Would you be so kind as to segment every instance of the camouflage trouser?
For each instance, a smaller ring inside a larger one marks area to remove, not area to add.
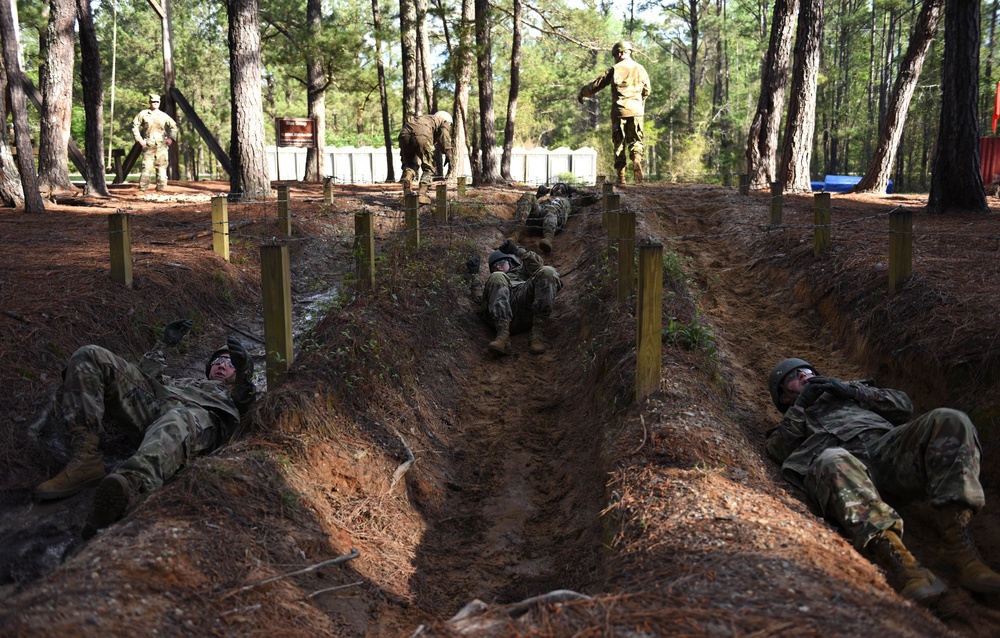
[[[204,408],[184,403],[166,393],[162,385],[151,379],[136,366],[102,347],[90,345],[79,348],[71,357],[64,373],[62,406],[67,427],[71,429],[81,427],[100,436],[104,414],[111,415],[134,441],[142,440],[136,452],[119,467],[118,472],[136,478],[143,491],[150,491],[159,487],[187,461],[218,446],[225,436],[225,429],[217,417]]]
[[[553,235],[559,230],[565,227],[567,222],[571,207],[568,200],[562,199],[544,201],[532,207],[531,211],[526,222],[526,226],[531,227],[541,227],[544,233],[549,230]]]
[[[155,167],[156,173],[156,186],[157,190],[163,190],[167,184],[168,147],[165,141],[149,141],[142,151],[142,161],[139,185],[140,190],[145,190],[148,186],[150,179],[150,175]]]
[[[624,169],[631,157],[637,154],[641,157],[644,151],[643,138],[644,138],[642,126],[643,116],[621,117],[613,114],[611,126],[615,157],[615,169]]]
[[[511,322],[510,331],[514,333],[530,329],[534,316],[547,317],[551,312],[556,293],[561,289],[562,283],[556,270],[548,266],[542,266],[525,282],[515,285],[507,274],[502,272],[493,272],[486,283],[483,296],[483,312],[489,322],[495,327],[500,320],[507,320]]]
[[[981,450],[975,428],[964,413],[949,409],[936,409],[890,431],[871,445],[867,464],[843,448],[828,448],[814,460],[805,479],[806,490],[817,502],[824,515],[840,524],[859,549],[882,531],[891,529],[902,535],[903,523],[896,511],[882,500],[881,495],[904,502],[926,498],[933,507],[955,502],[977,510],[986,503],[979,479]]]
[[[419,183],[431,184],[435,169],[435,147],[432,143],[428,145],[422,145],[420,139],[406,131],[402,131],[398,139],[402,168],[412,170],[415,176],[419,174]]]

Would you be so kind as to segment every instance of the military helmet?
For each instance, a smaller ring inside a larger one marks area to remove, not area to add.
[[[434,116],[445,121],[450,125],[453,124],[453,119],[450,113],[446,111],[439,111],[435,113],[434,112]]]
[[[538,186],[535,194],[536,198],[540,198],[545,196],[545,195],[549,194],[549,188],[547,184],[542,184]]]
[[[788,408],[781,400],[782,388],[782,384],[786,376],[793,371],[802,368],[809,368],[816,372],[814,367],[804,360],[797,358],[787,358],[778,363],[772,370],[769,376],[768,383],[769,389],[773,403],[779,411],[783,412]]]
[[[230,356],[230,352],[228,346],[223,346],[212,353],[206,362],[205,368],[205,372],[206,378],[210,378],[212,363],[217,357],[225,355],[226,356]]]
[[[509,259],[516,268],[522,265],[520,260],[515,255],[509,254],[497,249],[491,253],[488,259],[488,263],[490,271],[493,272],[493,265],[497,262],[503,259]]]
[[[552,186],[551,191],[552,197],[562,197],[571,194],[571,187],[567,183],[563,182],[559,182]]]
[[[612,48],[612,55],[615,56],[622,52],[632,52],[632,44],[628,41],[619,41],[614,44]]]

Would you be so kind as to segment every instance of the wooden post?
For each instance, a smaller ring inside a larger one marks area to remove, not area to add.
[[[607,181],[602,181],[602,225],[607,228],[608,224],[609,196],[614,193],[614,187],[612,183]]]
[[[890,212],[889,271],[889,294],[894,293],[899,286],[912,276],[912,213],[900,207]]]
[[[113,183],[120,183],[124,182],[126,176],[124,175],[123,170],[122,160],[125,155],[124,149],[113,149],[112,154],[114,165],[114,172],[115,176],[113,179]],[[15,150],[13,147],[11,151]]]
[[[285,235],[290,237],[292,233],[289,211],[290,203],[290,190],[288,184],[282,184],[277,186],[278,196],[278,216],[279,230]]]
[[[127,214],[115,213],[108,215],[110,248],[110,276],[113,281],[130,288],[132,284],[132,263],[130,229],[130,223]]]
[[[288,370],[293,360],[292,319],[292,307],[290,289],[289,248],[282,245],[261,246],[261,270],[264,325],[264,338],[266,365],[266,376],[269,390]]]
[[[601,185],[606,182],[606,175],[602,174],[598,175],[597,175],[595,183],[597,185]]]
[[[227,261],[230,261],[229,225],[227,203],[227,196],[214,196],[211,201],[211,207],[213,239],[213,251]]]
[[[739,176],[739,191],[741,195],[748,196],[749,194],[749,176],[745,173],[740,173]]]
[[[447,183],[440,183],[436,185],[435,220],[442,223],[448,222]]]
[[[355,214],[354,218],[355,224],[355,240],[356,272],[359,288],[368,289],[374,287],[375,279],[373,217],[371,212],[364,210]]]
[[[324,204],[332,204],[333,178],[332,176],[326,176],[324,180]]]
[[[419,246],[419,208],[418,193],[411,193],[404,194],[404,212],[406,232],[406,244],[408,247],[415,248]]]
[[[771,182],[770,187],[771,198],[770,215],[770,223],[774,225],[781,224],[782,218],[783,182]]]
[[[814,256],[818,257],[830,246],[830,235],[831,213],[830,207],[831,199],[830,193],[826,192],[814,193]]]
[[[635,212],[627,207],[618,214],[619,239],[618,244],[618,263],[619,267],[618,280],[618,292],[617,297],[619,302],[625,302],[633,294],[635,271],[634,263],[635,255]]]
[[[616,245],[619,234],[618,221],[619,223],[620,194],[613,193],[607,196],[608,203],[607,214],[607,225],[609,244],[609,248]]]
[[[663,246],[659,244],[648,244],[639,247],[638,290],[636,315],[637,321],[636,397],[637,401],[659,389],[661,374],[663,279]]]
[[[457,197],[464,197],[466,194],[467,180],[467,176],[461,176],[457,178]]]

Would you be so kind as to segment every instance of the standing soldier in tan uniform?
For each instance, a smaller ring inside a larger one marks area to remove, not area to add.
[[[404,193],[409,193],[419,170],[419,200],[421,204],[430,204],[431,200],[427,193],[434,174],[434,155],[436,150],[443,153],[449,166],[452,160],[452,144],[450,132],[453,120],[450,114],[444,111],[439,111],[431,115],[421,115],[410,119],[402,128],[398,140],[403,170],[402,181]]]
[[[582,103],[584,98],[595,94],[608,85],[612,86],[611,124],[618,184],[625,185],[626,146],[632,159],[635,183],[642,183],[643,179],[642,161],[643,155],[643,131],[644,101],[650,93],[650,79],[643,66],[631,58],[632,45],[626,41],[620,41],[613,46],[612,53],[616,63],[594,81],[583,86],[578,93],[578,101]]]
[[[160,96],[152,93],[149,97],[150,108],[142,111],[136,115],[133,121],[132,131],[135,141],[143,147],[142,166],[139,187],[139,191],[145,191],[148,186],[151,171],[156,167],[156,190],[161,191],[165,189],[167,181],[168,148],[176,137],[177,131],[177,124],[169,115],[159,110]]]

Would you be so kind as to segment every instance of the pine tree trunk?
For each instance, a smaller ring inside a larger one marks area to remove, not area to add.
[[[975,212],[989,212],[981,174],[980,137],[978,118],[978,83],[980,36],[980,2],[953,1],[945,3],[945,46],[942,73],[943,80],[941,110],[938,139],[932,173],[928,207],[932,212],[945,212],[949,210],[963,210]]]
[[[103,123],[103,104],[104,94],[100,54],[89,0],[76,0],[81,54],[81,79],[86,120],[85,143],[87,178],[84,188],[84,195],[109,196],[105,179]]]
[[[317,55],[307,61],[307,100],[308,116],[314,120],[316,131],[317,143],[315,148],[308,148],[306,155],[305,182],[322,182],[323,161],[325,142],[325,93],[326,83],[321,57]],[[306,10],[306,21],[310,34],[319,35],[322,28],[321,0],[308,0]]]
[[[780,176],[779,181],[784,181],[786,190],[796,192],[811,192],[810,169],[815,123],[816,99],[824,18],[823,11],[823,0],[802,0],[798,21],[794,58],[794,66],[787,121],[784,138]]]
[[[475,19],[474,0],[462,0],[462,18],[459,36],[459,45],[455,61],[455,95],[453,141],[453,162],[449,168],[449,179],[464,174],[464,168],[469,156],[469,140],[470,132],[468,124],[469,120],[468,112],[469,94],[471,79],[475,29]]]
[[[866,192],[885,193],[902,137],[907,113],[928,51],[939,24],[943,0],[925,0],[910,37],[909,44],[887,104],[885,117],[870,165],[859,183],[854,187],[853,192]]]
[[[14,162],[14,157],[12,153],[7,133],[7,127],[3,125],[0,129],[0,199],[4,206],[16,208],[24,205],[24,198],[18,172]],[[0,95],[7,95],[7,76],[4,63],[0,62]],[[4,100],[0,100],[0,122],[6,122],[7,116]]]
[[[373,24],[373,35],[376,47],[376,61],[380,98],[383,133],[386,152],[387,171],[386,182],[390,183],[395,182],[394,167],[392,151],[393,145],[386,84],[385,71],[382,50],[381,32],[382,28],[379,4],[379,0],[372,0]]]
[[[17,150],[17,165],[23,198],[24,209],[26,213],[44,213],[44,203],[39,191],[37,175],[30,141],[31,135],[26,111],[24,87],[25,78],[18,59],[18,35],[15,30],[9,3],[0,1],[0,43],[3,49],[3,56],[14,126],[15,145]],[[1,176],[5,179],[11,173],[5,165]]]
[[[263,106],[260,82],[261,74],[259,11],[259,0],[227,0],[229,27],[230,79],[232,107],[231,140],[230,155],[233,171],[230,177],[230,200],[254,200],[266,198],[271,194],[264,144]]]
[[[498,170],[495,153],[496,143],[495,118],[493,99],[492,45],[490,9],[488,0],[475,0],[475,10],[478,76],[479,82],[480,136],[482,183],[496,183],[502,180]]]
[[[516,116],[519,92],[519,79],[521,56],[521,28],[522,6],[521,0],[513,0],[513,19],[512,30],[510,83],[506,122],[505,124],[503,150],[500,169],[502,178],[508,181],[513,181],[510,171],[513,147]]]
[[[68,152],[72,111],[72,96],[74,65],[74,27],[76,19],[75,0],[49,0],[50,16],[47,32],[47,50],[46,63],[41,82],[43,105],[40,124],[38,165],[39,187],[44,192],[76,190],[69,177]]]
[[[417,59],[418,55],[416,29],[416,15],[415,0],[400,0],[400,27],[401,49],[401,61],[403,84],[403,118],[401,124],[405,124],[410,119],[420,113],[417,94],[418,88],[418,72]]]
[[[436,107],[433,94],[433,83],[431,59],[427,20],[428,0],[416,0],[417,34],[417,41],[419,53],[418,80],[419,99],[424,108],[418,109],[418,113],[432,113],[436,111]]]

